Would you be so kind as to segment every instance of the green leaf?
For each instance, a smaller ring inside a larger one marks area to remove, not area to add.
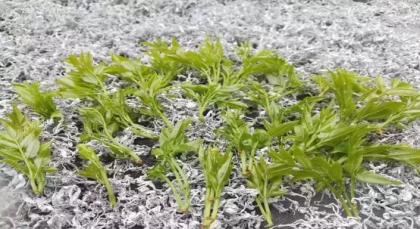
[[[47,119],[54,118],[61,118],[62,114],[58,110],[53,100],[54,93],[50,92],[42,92],[40,89],[40,84],[38,83],[30,84],[27,83],[23,84],[16,84],[15,89],[19,96],[22,102],[33,109],[37,113]]]
[[[47,173],[52,173],[56,171],[56,169],[49,166],[51,158],[50,144],[41,144],[40,140],[41,130],[39,123],[29,121],[15,105],[12,112],[8,115],[7,119],[2,119],[0,123],[5,127],[5,131],[0,132],[0,162],[7,164],[18,172],[24,174],[28,179],[33,191],[37,195],[43,195]]]
[[[77,147],[81,158],[89,162],[84,169],[79,172],[79,175],[86,177],[86,178],[94,180],[104,185],[108,193],[108,197],[112,207],[114,208],[117,204],[117,200],[111,184],[108,178],[106,168],[102,164],[99,159],[94,150],[86,145],[80,143]]]
[[[357,179],[358,180],[362,182],[374,184],[389,185],[399,185],[403,184],[401,182],[397,180],[391,179],[382,175],[373,173],[374,172],[366,171],[361,171],[363,172],[358,173],[356,177]]]

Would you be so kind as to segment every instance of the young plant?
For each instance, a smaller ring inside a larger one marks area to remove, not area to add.
[[[5,130],[0,133],[0,162],[4,163],[15,169],[17,172],[21,173],[27,177],[34,193],[39,196],[43,194],[46,181],[46,174],[53,173],[57,170],[49,165],[51,158],[51,143],[41,143],[40,141],[41,129],[38,122],[32,122],[27,119],[15,105],[13,111],[9,114],[7,119],[0,119],[0,122]]]
[[[213,222],[217,220],[219,208],[224,187],[228,183],[232,170],[232,153],[223,154],[216,148],[207,149],[201,148],[199,152],[199,156],[201,164],[202,165],[205,178],[206,185],[205,206],[203,218],[203,228],[210,228]]]
[[[249,79],[250,76],[256,76],[265,78],[266,81],[277,89],[287,89],[287,92],[291,92],[301,87],[302,83],[300,82],[299,78],[296,73],[294,66],[290,64],[285,60],[278,55],[268,50],[263,50],[259,52],[254,54],[251,47],[249,43],[245,43],[245,44],[239,47],[237,53],[243,63],[238,74],[238,78],[243,79]]]
[[[225,84],[229,77],[231,77],[232,70],[233,64],[229,59],[224,56],[224,50],[222,44],[218,41],[213,41],[208,37],[201,48],[197,51],[184,51],[180,50],[175,54],[170,56],[173,60],[189,69],[195,70],[199,73],[199,77],[206,80],[207,84]]]
[[[57,81],[60,87],[59,90],[59,94],[66,98],[74,98],[94,100],[96,99],[98,95],[107,94],[105,81],[109,78],[106,71],[106,66],[103,64],[95,65],[93,59],[92,55],[88,53],[83,53],[78,56],[72,55],[67,59],[67,63],[72,67],[72,71],[68,75],[67,77],[62,78]]]
[[[150,169],[148,174],[150,178],[163,181],[167,183],[171,189],[178,205],[179,211],[185,213],[189,211],[190,207],[190,199],[191,193],[188,178],[184,171],[177,160],[177,156],[182,153],[197,152],[201,144],[200,141],[188,141],[185,132],[190,123],[190,120],[179,121],[174,127],[168,127],[162,130],[159,140],[160,146],[152,151],[152,154],[157,158],[158,162],[152,169]],[[175,180],[170,180],[168,172],[175,176]]]
[[[55,95],[51,92],[41,92],[39,83],[27,84],[29,83],[24,83],[22,84],[16,84],[15,89],[20,98],[21,101],[46,119],[50,119],[61,118],[62,114],[58,110],[53,100]]]
[[[329,91],[333,93],[335,102],[339,105],[340,119],[345,122],[350,123],[357,123],[365,121],[377,123],[379,127],[384,128],[392,124],[401,126],[405,123],[416,119],[420,117],[419,109],[420,105],[419,101],[420,93],[410,85],[396,80],[388,87],[380,76],[374,80],[343,70],[338,70],[335,72],[331,72],[326,76],[319,76],[314,78],[321,90],[321,95],[327,95]]]
[[[264,158],[261,158],[253,162],[250,172],[250,174],[247,179],[248,187],[258,190],[258,195],[256,199],[256,202],[263,216],[267,223],[268,228],[269,227],[273,226],[273,221],[271,212],[269,204],[269,199],[273,198],[277,198],[285,193],[280,186],[282,182],[283,176],[290,175],[293,166],[287,164],[283,165],[284,164],[274,165],[269,165]]]
[[[106,168],[102,164],[94,150],[83,144],[77,146],[79,153],[80,157],[88,162],[87,166],[79,172],[79,175],[94,180],[98,182],[104,186],[108,194],[108,198],[111,203],[111,205],[114,209],[117,203],[117,200],[111,184],[108,178]]]
[[[256,130],[252,133],[247,123],[240,118],[240,113],[227,113],[225,117],[226,124],[225,127],[220,130],[219,133],[230,142],[230,147],[238,153],[241,163],[241,169],[244,176],[249,176],[253,166],[257,150],[265,147],[271,145],[271,138],[265,130],[259,129]]]
[[[96,109],[101,112],[102,116],[106,117],[109,122],[116,126],[118,126],[122,129],[127,128],[131,130],[135,134],[141,137],[149,138],[153,139],[157,137],[154,133],[140,125],[134,122],[133,120],[138,119],[138,115],[127,105],[126,100],[131,90],[121,89],[113,94],[109,95],[98,96],[97,101],[99,104]]]
[[[168,90],[172,81],[175,76],[173,70],[168,69],[161,66],[159,72],[162,72],[162,74],[154,72],[152,68],[147,66],[136,60],[131,60],[127,58],[118,56],[113,56],[113,60],[114,64],[109,72],[135,84],[135,87],[130,90],[131,94],[139,99],[143,105],[142,113],[147,115],[161,118],[169,127],[172,124],[163,112],[161,104],[158,100],[158,96],[162,94]]]
[[[182,87],[187,96],[197,102],[199,107],[199,117],[201,121],[204,121],[204,112],[209,108],[207,107],[216,105],[220,108],[221,107],[227,108],[238,109],[246,108],[248,106],[242,102],[238,99],[233,96],[233,95],[237,94],[241,87],[240,85],[222,86],[218,84],[200,85],[184,84]]]
[[[344,165],[340,160],[333,160],[321,155],[317,156],[309,156],[300,149],[294,148],[292,152],[294,157],[296,160],[298,165],[293,173],[294,180],[305,180],[309,179],[315,181],[317,186],[317,191],[329,190],[339,201],[345,213],[349,217],[359,217],[359,211],[357,205],[353,200],[355,196],[355,185],[356,181],[364,182],[368,183],[386,185],[400,185],[400,182],[365,170],[361,167],[361,160],[352,160]],[[347,177],[350,177],[351,183],[349,189],[346,183]]]
[[[84,129],[84,133],[81,137],[81,141],[86,142],[91,140],[95,140],[103,144],[108,147],[113,155],[118,158],[130,158],[133,162],[137,164],[141,164],[142,162],[138,155],[133,152],[132,150],[118,142],[114,137],[114,135],[120,128],[119,124],[109,119],[109,116],[104,115],[101,111],[96,108],[84,108],[79,111],[83,119]]]

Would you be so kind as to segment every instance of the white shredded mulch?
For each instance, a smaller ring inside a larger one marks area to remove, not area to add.
[[[274,49],[296,66],[300,74],[306,77],[337,68],[344,68],[372,76],[381,75],[388,79],[397,77],[420,87],[420,0],[315,0],[311,1],[293,0],[276,1],[260,0],[138,0],[0,0],[0,118],[8,113],[15,96],[11,84],[25,81],[41,81],[44,89],[55,89],[55,79],[65,75],[64,60],[68,55],[90,50],[97,60],[107,60],[111,52],[134,57],[140,55],[139,42],[176,37],[184,47],[195,48],[208,36],[221,38],[230,56],[238,42],[251,41],[256,49]],[[58,127],[46,122],[44,139],[54,141],[53,163],[60,171],[48,177],[48,185],[44,197],[33,197],[24,177],[0,164],[0,228],[200,228],[204,191],[200,167],[194,155],[184,158],[184,166],[191,178],[193,211],[189,216],[176,213],[176,205],[167,186],[146,180],[147,166],[135,167],[126,162],[108,160],[106,165],[111,174],[111,180],[118,194],[119,204],[114,210],[109,207],[105,190],[95,182],[78,177],[75,171],[83,165],[76,157],[75,147],[80,133],[77,112],[78,102],[58,101],[58,105],[65,115],[64,123]],[[400,179],[406,184],[401,187],[387,187],[372,185],[360,185],[358,191],[362,220],[344,218],[335,200],[328,193],[316,194],[310,183],[288,187],[288,193],[283,199],[272,202],[274,218],[280,228],[420,228],[420,177],[413,169],[395,164],[388,165],[378,163],[366,165],[369,169]],[[226,190],[216,228],[260,228],[264,223],[254,204],[255,191],[246,188],[244,182],[236,172]],[[207,142],[217,141],[212,131],[220,125],[220,115],[215,111],[207,113],[207,124],[193,124],[189,136],[205,138]],[[164,101],[170,118],[177,120],[196,115],[196,108],[193,102],[179,99]],[[385,136],[384,142],[404,142],[420,148],[420,126],[415,124],[404,133]],[[124,133],[121,140],[147,158],[153,145],[138,144],[129,133]],[[156,132],[160,129],[160,123],[154,123]]]

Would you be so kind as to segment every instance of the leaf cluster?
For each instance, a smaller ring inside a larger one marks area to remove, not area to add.
[[[19,96],[21,101],[46,119],[54,118],[60,118],[63,116],[57,108],[53,100],[55,93],[51,92],[44,92],[40,90],[40,84],[38,83],[28,84],[30,83],[24,83],[15,85],[15,90]]]
[[[79,175],[96,181],[103,185],[107,191],[109,200],[111,203],[111,207],[115,207],[117,203],[117,200],[111,184],[108,178],[106,169],[101,162],[99,158],[93,149],[83,144],[79,144],[77,147],[80,157],[88,162],[87,166],[83,170],[79,171]]]
[[[200,149],[201,141],[189,141],[184,133],[192,121],[186,120],[183,121],[179,121],[175,126],[163,129],[159,138],[159,148],[153,149],[152,154],[157,158],[158,162],[154,167],[149,170],[148,175],[152,179],[163,181],[167,183],[173,192],[179,208],[180,212],[188,212],[190,209],[190,198],[191,194],[189,181],[187,176],[177,159],[177,156],[182,153],[196,152]],[[171,173],[176,179],[171,180],[169,174]]]
[[[199,151],[199,156],[205,178],[206,185],[205,206],[203,218],[203,228],[209,228],[216,219],[217,221],[219,207],[220,205],[222,194],[224,188],[227,184],[232,171],[233,164],[232,163],[232,153],[228,153],[222,154],[219,149],[215,148],[205,149],[202,147]]]
[[[0,162],[8,165],[28,178],[33,191],[38,196],[43,194],[46,183],[46,175],[49,173],[53,173],[57,170],[49,165],[51,158],[51,143],[42,143],[40,140],[41,128],[38,122],[32,122],[26,118],[18,108],[15,105],[12,112],[7,117],[7,119],[0,119],[0,123],[4,127],[4,131],[0,132]]]

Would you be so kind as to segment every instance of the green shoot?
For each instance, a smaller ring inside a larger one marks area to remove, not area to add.
[[[204,43],[198,52],[190,51],[185,52],[179,51],[174,55],[171,56],[174,61],[185,66],[190,69],[198,71],[200,77],[206,80],[207,84],[217,84],[222,83],[227,80],[230,76],[232,66],[232,62],[224,56],[224,50],[222,44],[218,41],[214,42],[208,38]]]
[[[4,163],[15,169],[18,172],[28,177],[31,186],[34,193],[39,196],[43,194],[46,181],[46,174],[55,172],[56,169],[48,166],[51,160],[51,143],[41,143],[40,141],[41,129],[38,122],[32,122],[27,119],[15,105],[12,112],[8,115],[8,119],[0,119],[0,122],[6,131],[0,132],[0,162]]]
[[[68,64],[74,69],[69,73],[67,77],[60,79],[57,81],[60,87],[59,92],[63,97],[68,98],[75,98],[95,100],[99,94],[107,94],[105,81],[106,81],[108,77],[105,70],[107,70],[103,64],[95,65],[93,59],[92,55],[87,53],[83,53],[79,56],[71,55],[67,60]]]
[[[249,187],[258,190],[258,195],[256,199],[257,204],[261,212],[269,227],[273,226],[273,221],[271,212],[269,204],[269,199],[278,197],[284,194],[280,187],[282,180],[283,176],[289,175],[292,169],[292,167],[288,165],[280,165],[276,166],[270,165],[264,159],[260,158],[259,160],[256,160],[252,166],[247,182]]]
[[[238,55],[242,61],[242,68],[238,74],[240,79],[247,79],[251,76],[264,76],[269,83],[277,88],[288,88],[288,90],[293,90],[300,87],[301,83],[297,75],[293,65],[291,65],[281,57],[271,51],[267,50],[263,50],[255,54],[253,54],[249,43],[245,44],[238,49]]]
[[[219,207],[220,206],[221,198],[224,187],[228,182],[232,171],[232,154],[222,154],[217,148],[207,149],[202,148],[199,152],[199,156],[205,177],[206,185],[205,207],[204,211],[203,222],[203,228],[211,228],[212,223],[217,220]]]
[[[50,119],[61,118],[62,114],[58,111],[56,106],[53,100],[55,94],[51,92],[41,92],[39,83],[28,84],[27,82],[23,84],[16,84],[15,89],[19,96],[21,101],[28,106],[32,108],[35,112],[39,114],[46,119]]]
[[[118,158],[130,158],[133,162],[137,164],[141,164],[142,162],[138,155],[133,152],[132,150],[118,142],[114,137],[114,133],[119,130],[120,126],[116,122],[112,122],[109,118],[110,117],[105,115],[95,108],[84,108],[80,110],[80,112],[83,119],[84,129],[84,133],[81,137],[81,140],[85,142],[92,140],[95,140],[103,144],[108,147],[114,156]]]
[[[226,126],[220,130],[220,134],[230,142],[230,147],[238,153],[241,163],[242,175],[249,176],[253,166],[257,150],[270,145],[271,143],[271,138],[265,130],[259,129],[255,130],[252,134],[246,122],[241,119],[238,113],[229,113],[225,115]]]
[[[158,164],[148,171],[149,177],[152,179],[164,181],[168,184],[172,191],[176,200],[180,212],[185,213],[190,210],[190,198],[191,194],[189,182],[186,174],[175,157],[181,153],[197,152],[201,144],[199,141],[188,141],[185,132],[191,121],[179,121],[174,127],[168,127],[162,130],[159,140],[160,147],[153,150],[152,153],[158,160]],[[175,180],[171,180],[168,176],[169,171],[175,176]]]
[[[160,103],[158,100],[158,96],[162,94],[168,90],[175,73],[168,69],[163,70],[163,65],[161,71],[167,74],[157,74],[151,68],[144,65],[140,62],[135,60],[131,60],[127,58],[118,56],[113,56],[114,66],[111,66],[112,70],[112,73],[130,82],[134,83],[136,87],[131,90],[131,94],[137,97],[144,105],[144,109],[142,109],[142,113],[147,115],[161,118],[168,126],[172,125],[171,123],[164,113]]]
[[[242,109],[248,106],[239,100],[233,97],[241,88],[239,85],[223,86],[216,84],[202,85],[198,85],[184,84],[182,87],[187,96],[197,102],[199,106],[199,117],[201,121],[204,121],[204,112],[211,106],[217,105],[219,108],[224,107],[222,108]]]
[[[81,144],[77,146],[80,155],[82,159],[88,161],[88,165],[82,170],[78,173],[82,176],[96,181],[105,186],[105,188],[108,194],[109,201],[111,202],[111,206],[114,208],[117,204],[117,200],[111,184],[108,178],[106,168],[103,166],[94,150],[86,145]]]
[[[130,129],[134,133],[139,136],[152,139],[157,137],[150,131],[146,129],[142,126],[132,121],[137,118],[133,110],[128,106],[126,102],[127,96],[130,92],[130,90],[120,90],[111,95],[105,96],[101,96],[96,99],[99,104],[97,110],[101,112],[102,116],[107,117],[113,125],[120,126],[121,129],[126,128]]]

